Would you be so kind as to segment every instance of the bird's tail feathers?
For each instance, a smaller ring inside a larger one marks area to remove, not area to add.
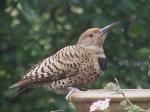
[[[27,86],[29,84],[29,80],[27,78],[26,80],[22,80],[10,86],[9,89],[19,88],[20,87]]]
[[[30,92],[31,92],[33,88],[31,87],[27,87],[29,86],[25,87],[21,87],[17,88],[13,95],[14,98],[24,95],[26,95]]]
[[[20,81],[16,83],[9,87],[9,89],[15,89],[13,96],[13,98],[17,97],[18,96],[25,95],[30,92],[33,88],[30,86],[29,85],[29,81],[27,80],[23,80],[21,81]]]
[[[11,89],[16,88],[20,86],[20,82],[18,82],[14,84],[9,87],[9,89]]]

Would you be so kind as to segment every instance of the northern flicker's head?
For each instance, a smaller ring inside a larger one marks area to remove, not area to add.
[[[109,32],[116,26],[118,26],[119,22],[117,22],[112,24],[105,26],[107,27],[101,28],[92,28],[87,30],[82,34],[81,35],[77,43],[77,46],[83,47],[89,49],[89,50],[93,50],[99,52],[97,51],[102,52],[103,52],[103,44],[106,37]]]

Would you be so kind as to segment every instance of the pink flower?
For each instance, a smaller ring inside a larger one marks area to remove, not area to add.
[[[100,110],[102,111],[107,109],[109,106],[110,99],[106,98],[105,100],[99,100],[95,102],[93,102],[93,103],[90,107],[90,112],[92,112]]]

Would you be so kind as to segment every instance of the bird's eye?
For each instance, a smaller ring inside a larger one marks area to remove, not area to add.
[[[93,37],[95,35],[91,33],[90,32],[89,37]]]

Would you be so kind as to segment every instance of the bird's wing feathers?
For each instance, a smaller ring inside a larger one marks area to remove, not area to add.
[[[50,65],[48,65],[43,68],[44,67],[39,68],[39,73],[37,70],[37,72],[33,77],[32,71],[31,74],[29,73],[31,76],[28,77],[31,78],[31,82],[34,83],[43,83],[55,81],[59,80],[72,76],[76,75],[78,73],[78,69],[76,69],[77,66],[72,64],[72,61],[71,60],[63,59],[59,59],[55,60],[55,63],[53,63]]]
[[[79,69],[82,62],[82,57],[81,59],[80,55],[84,55],[78,51],[79,50],[74,47],[76,46],[68,46],[59,51],[55,54],[47,58],[40,63],[35,66],[25,75],[23,80],[19,82],[25,82],[23,83],[19,83],[23,86],[25,86],[35,84],[40,84],[48,82],[49,83],[53,81],[55,81],[67,78],[67,77],[74,76],[78,74],[78,69]]]

